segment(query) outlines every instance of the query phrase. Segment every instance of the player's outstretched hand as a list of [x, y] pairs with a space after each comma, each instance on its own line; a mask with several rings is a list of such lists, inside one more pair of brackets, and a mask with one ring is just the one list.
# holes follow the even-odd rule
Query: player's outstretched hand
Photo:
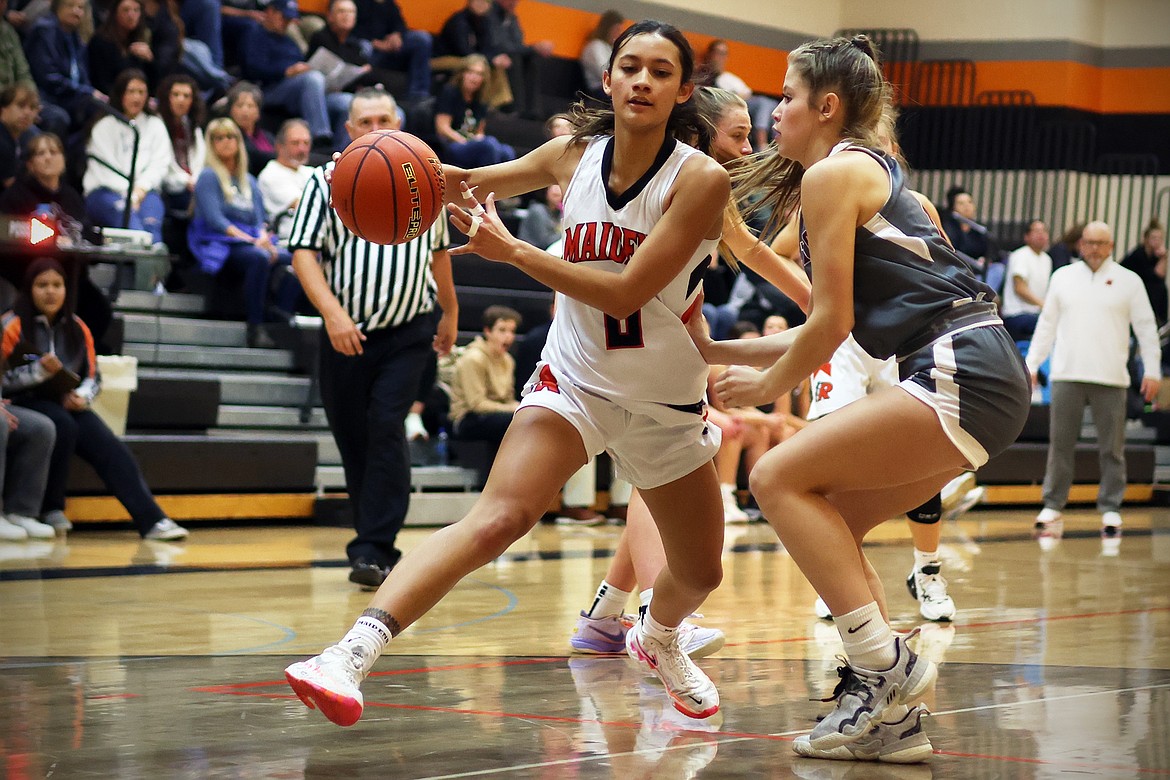
[[774, 401], [778, 393], [772, 393], [769, 388], [766, 374], [751, 367], [734, 365], [727, 368], [716, 381], [715, 388], [718, 399], [726, 408], [739, 407], [753, 407]]
[[484, 204], [480, 204], [465, 184], [461, 183], [466, 208], [451, 204], [447, 205], [451, 224], [461, 232], [468, 236], [469, 241], [464, 246], [451, 250], [450, 255], [457, 255], [474, 253], [486, 259], [501, 262], [507, 262], [515, 240], [499, 218], [495, 205], [494, 193], [489, 194]]

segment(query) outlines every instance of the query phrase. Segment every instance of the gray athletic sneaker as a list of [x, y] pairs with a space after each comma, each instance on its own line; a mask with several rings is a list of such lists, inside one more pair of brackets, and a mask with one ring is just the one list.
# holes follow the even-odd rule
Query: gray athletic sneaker
[[837, 669], [841, 679], [829, 700], [836, 700], [836, 707], [809, 734], [811, 747], [819, 751], [827, 751], [862, 738], [877, 724], [888, 707], [895, 704], [909, 704], [924, 692], [937, 677], [937, 667], [933, 662], [917, 656], [906, 642], [919, 634], [917, 629], [905, 636], [895, 635], [895, 662], [888, 670], [872, 671], [848, 664]]
[[809, 735], [800, 735], [793, 743], [794, 752], [804, 757], [851, 761], [876, 761], [886, 763], [919, 763], [929, 760], [934, 750], [921, 725], [921, 718], [929, 712], [920, 704], [909, 710], [905, 717], [894, 723], [880, 722], [860, 739], [831, 749], [819, 750], [812, 746]]

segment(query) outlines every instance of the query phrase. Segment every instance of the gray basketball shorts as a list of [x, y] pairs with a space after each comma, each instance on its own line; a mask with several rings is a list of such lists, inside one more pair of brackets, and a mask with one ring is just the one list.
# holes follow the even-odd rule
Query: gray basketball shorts
[[947, 436], [967, 458], [971, 468], [977, 469], [1014, 442], [1022, 430], [1027, 418], [1031, 398], [1030, 381], [1023, 359], [1011, 338], [997, 319], [962, 328], [942, 336], [907, 356], [899, 358], [899, 386], [935, 410]]

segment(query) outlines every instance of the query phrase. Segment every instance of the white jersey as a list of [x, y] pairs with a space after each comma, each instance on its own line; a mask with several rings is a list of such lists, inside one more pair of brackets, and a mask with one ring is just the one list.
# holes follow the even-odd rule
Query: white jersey
[[[622, 321], [558, 292], [556, 311], [542, 358], [559, 378], [583, 390], [615, 402], [638, 401], [683, 406], [695, 405], [705, 398], [707, 367], [686, 331], [684, 322], [691, 315], [708, 261], [717, 246], [717, 240], [703, 240], [680, 274], [637, 312]], [[563, 222], [566, 228], [562, 256], [565, 262], [583, 263], [618, 274], [663, 215], [665, 199], [685, 161], [700, 151], [668, 138], [649, 171], [624, 193], [613, 195], [606, 185], [612, 163], [612, 136], [602, 136], [589, 141], [564, 196]]]
[[836, 350], [828, 363], [821, 366], [813, 375], [811, 381], [812, 396], [807, 417], [811, 421], [835, 411], [877, 390], [897, 385], [900, 381], [897, 363], [894, 358], [882, 359], [874, 358], [863, 350], [851, 334]]

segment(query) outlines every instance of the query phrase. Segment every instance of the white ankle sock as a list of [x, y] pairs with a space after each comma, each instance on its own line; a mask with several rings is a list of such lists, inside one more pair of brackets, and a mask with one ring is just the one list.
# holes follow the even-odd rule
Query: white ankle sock
[[672, 641], [677, 630], [677, 626], [673, 627], [666, 626], [656, 621], [650, 613], [650, 609], [648, 607], [644, 612], [641, 619], [644, 635], [662, 643], [667, 644]]
[[640, 591], [639, 596], [639, 614], [641, 614], [647, 610], [653, 595], [653, 587]]
[[879, 671], [889, 669], [896, 659], [893, 633], [883, 618], [875, 601], [846, 614], [834, 617], [834, 622], [844, 643], [845, 652], [851, 664], [866, 670]]
[[392, 637], [389, 628], [373, 617], [361, 616], [350, 630], [338, 644], [342, 647], [350, 651], [362, 661], [363, 675], [367, 674], [376, 660], [384, 650]]
[[621, 590], [603, 580], [598, 589], [590, 609], [586, 612], [586, 616], [592, 618], [612, 617], [621, 615], [630, 596], [630, 592]]
[[923, 566], [930, 565], [936, 565], [941, 566], [938, 551], [929, 552], [925, 552], [915, 548], [914, 554], [915, 558], [915, 566], [916, 570], [921, 570]]

